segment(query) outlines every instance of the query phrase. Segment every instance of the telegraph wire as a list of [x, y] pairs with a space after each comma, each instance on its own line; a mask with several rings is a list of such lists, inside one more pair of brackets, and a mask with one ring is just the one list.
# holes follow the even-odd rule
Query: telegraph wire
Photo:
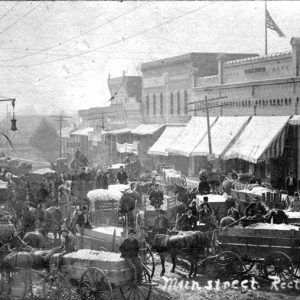
[[5, 12], [7, 13], [4, 13], [1, 17], [0, 15], [0, 20], [1, 20], [5, 17], [18, 5], [19, 5], [20, 2], [16, 2], [18, 3], [16, 4], [8, 10]]
[[47, 51], [51, 50], [57, 47], [59, 47], [76, 39], [93, 31], [97, 30], [102, 27], [124, 16], [141, 7], [146, 5], [147, 4], [142, 4], [129, 10], [117, 16], [108, 21], [97, 26], [89, 29], [73, 37], [58, 43], [52, 46], [45, 48], [33, 53], [31, 53], [17, 57], [6, 59], [1, 59], [0, 62], [11, 61], [18, 60], [36, 55], [40, 54]]
[[48, 64], [62, 61], [82, 56], [89, 53], [96, 52], [102, 49], [119, 43], [124, 42], [132, 38], [150, 31], [175, 21], [181, 18], [194, 13], [199, 10], [214, 4], [216, 4], [213, 2], [190, 11], [186, 13], [179, 16], [177, 16], [166, 21], [156, 25], [149, 28], [133, 34], [119, 40], [114, 41], [105, 45], [101, 46], [85, 51], [73, 55], [67, 56], [67, 57], [54, 60], [31, 64], [17, 65], [0, 65], [0, 67], [9, 68], [13, 68], [24, 67], [26, 68], [36, 66], [44, 65]]
[[0, 34], [2, 34], [8, 30], [24, 18], [29, 14], [39, 7], [42, 3], [41, 1], [40, 3], [33, 8], [29, 11], [23, 15], [13, 23], [1, 31], [0, 30]]

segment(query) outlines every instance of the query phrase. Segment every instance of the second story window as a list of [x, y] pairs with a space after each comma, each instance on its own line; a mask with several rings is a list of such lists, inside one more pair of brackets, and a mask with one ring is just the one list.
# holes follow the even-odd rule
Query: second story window
[[160, 115], [163, 115], [164, 108], [163, 103], [163, 95], [161, 92], [160, 97]]
[[180, 93], [181, 92], [177, 91], [177, 114], [180, 115], [181, 110], [180, 103], [181, 105], [180, 100]]
[[146, 98], [146, 114], [149, 115], [150, 113], [150, 106], [149, 99], [149, 95], [147, 95]]
[[155, 117], [156, 113], [156, 96], [157, 95], [153, 94], [153, 114]]
[[188, 112], [188, 98], [187, 91], [184, 91], [184, 113], [187, 114]]
[[170, 114], [173, 115], [174, 113], [174, 106], [173, 108], [174, 104], [173, 94], [171, 91], [170, 98]]

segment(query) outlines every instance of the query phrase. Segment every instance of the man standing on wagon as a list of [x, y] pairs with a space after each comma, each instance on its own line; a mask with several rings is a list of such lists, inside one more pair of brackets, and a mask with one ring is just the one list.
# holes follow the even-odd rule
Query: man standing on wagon
[[117, 180], [118, 180], [120, 184], [127, 184], [128, 182], [128, 176], [126, 172], [125, 171], [123, 166], [121, 166], [119, 172], [117, 174]]
[[297, 181], [295, 177], [293, 176], [294, 172], [291, 170], [289, 171], [289, 175], [285, 180], [285, 187], [287, 191], [289, 196], [294, 196], [294, 194], [297, 188]]
[[142, 269], [140, 260], [139, 255], [139, 243], [135, 236], [136, 233], [134, 229], [130, 229], [128, 234], [128, 238], [123, 241], [119, 248], [119, 250], [121, 253], [121, 257], [124, 258], [126, 263], [130, 269], [132, 274], [132, 278], [133, 282], [136, 282], [141, 283], [142, 281]]

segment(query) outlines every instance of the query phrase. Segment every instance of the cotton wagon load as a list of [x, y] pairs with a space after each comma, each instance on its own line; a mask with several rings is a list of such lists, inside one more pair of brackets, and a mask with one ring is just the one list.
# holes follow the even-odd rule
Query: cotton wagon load
[[130, 276], [130, 272], [128, 268], [125, 264], [125, 259], [121, 258], [119, 253], [108, 252], [86, 249], [82, 249], [75, 252], [69, 253], [63, 256], [62, 271], [64, 273], [72, 274], [72, 277], [80, 279], [82, 275], [84, 269], [91, 267], [98, 268], [108, 276], [110, 283], [118, 283], [125, 282]]
[[173, 185], [176, 184], [181, 185], [182, 177], [181, 172], [178, 171], [173, 169], [163, 169], [162, 171], [165, 179], [168, 183]]
[[104, 224], [109, 225], [117, 226], [119, 217], [118, 212], [119, 214], [119, 207], [120, 201], [123, 195], [123, 192], [130, 187], [127, 185], [117, 184], [115, 185], [109, 185], [107, 190], [103, 189], [99, 189], [90, 191], [87, 195], [90, 201], [92, 214], [93, 214], [93, 224], [96, 226], [100, 226]]

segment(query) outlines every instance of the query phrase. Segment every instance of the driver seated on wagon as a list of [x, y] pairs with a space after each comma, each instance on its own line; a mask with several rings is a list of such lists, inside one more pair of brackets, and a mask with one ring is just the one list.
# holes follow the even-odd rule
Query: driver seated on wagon
[[155, 234], [167, 234], [169, 227], [169, 222], [167, 218], [165, 217], [163, 209], [158, 211], [158, 216], [154, 218], [154, 223], [152, 231]]
[[197, 221], [198, 221], [197, 217], [194, 216], [193, 213], [192, 209], [190, 207], [186, 209], [186, 213], [183, 215], [182, 215], [178, 221], [178, 226], [179, 230], [186, 231], [190, 231], [197, 230]]
[[150, 202], [150, 204], [156, 208], [160, 208], [160, 207], [163, 203], [163, 197], [164, 199], [163, 192], [159, 190], [159, 186], [158, 183], [156, 183], [153, 190], [151, 191], [149, 196]]
[[246, 209], [245, 212], [246, 219], [247, 221], [251, 221], [251, 223], [256, 223], [265, 221], [264, 220], [264, 216], [267, 215], [267, 211], [264, 205], [262, 204], [261, 199], [261, 198], [257, 196], [254, 198], [254, 202], [250, 203]]

